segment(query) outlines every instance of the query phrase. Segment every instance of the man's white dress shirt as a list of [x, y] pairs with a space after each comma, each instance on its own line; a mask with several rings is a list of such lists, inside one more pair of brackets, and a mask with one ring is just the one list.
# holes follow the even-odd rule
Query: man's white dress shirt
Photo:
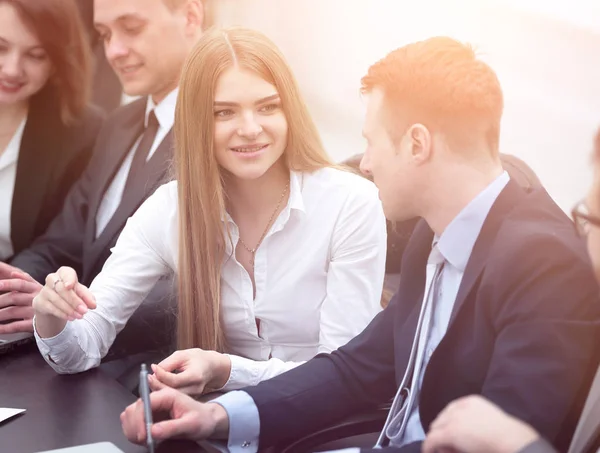
[[[127, 180], [135, 152], [141, 140], [141, 134], [129, 151], [104, 194], [96, 216], [96, 238], [100, 236], [103, 231], [120, 205]], [[174, 122], [176, 103], [179, 89], [177, 88], [165, 97], [159, 104], [155, 104], [151, 97], [148, 97], [145, 113], [144, 122], [144, 127], [148, 126], [148, 118], [151, 112], [154, 112], [159, 125], [154, 141], [147, 157], [146, 162], [151, 158], [164, 139], [168, 132], [172, 129]]]

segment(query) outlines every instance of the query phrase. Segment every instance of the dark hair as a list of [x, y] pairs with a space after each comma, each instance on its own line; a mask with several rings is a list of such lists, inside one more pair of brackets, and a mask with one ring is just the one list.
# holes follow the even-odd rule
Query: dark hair
[[87, 35], [82, 22], [78, 8], [74, 0], [0, 0], [0, 4], [4, 3], [13, 6], [23, 21], [37, 36], [48, 55], [53, 67], [54, 72], [42, 92], [47, 93], [51, 91], [49, 98], [57, 100], [61, 120], [65, 124], [73, 123], [80, 117], [87, 105], [91, 88], [91, 54]]
[[409, 44], [393, 51], [369, 68], [367, 75], [363, 77], [361, 92], [368, 93], [378, 86], [386, 95], [386, 106], [392, 113], [400, 106], [412, 115], [411, 121], [420, 122], [433, 129], [437, 128], [450, 133], [465, 129], [457, 126], [476, 127], [485, 132], [486, 140], [493, 151], [498, 151], [500, 124], [503, 108], [503, 97], [500, 84], [494, 71], [485, 63], [477, 58], [473, 48], [448, 37], [435, 37], [425, 40]]

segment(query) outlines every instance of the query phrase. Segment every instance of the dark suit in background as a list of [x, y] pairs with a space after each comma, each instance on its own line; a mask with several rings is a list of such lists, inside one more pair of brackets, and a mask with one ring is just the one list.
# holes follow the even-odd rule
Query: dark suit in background
[[[105, 193], [122, 163], [143, 130], [143, 125], [147, 99], [143, 98], [119, 108], [109, 116], [99, 134], [92, 157], [80, 180], [72, 187], [62, 211], [51, 224], [46, 233], [12, 260], [11, 264], [26, 271], [37, 280], [43, 283], [47, 275], [56, 271], [62, 266], [69, 266], [75, 269], [82, 284], [89, 286], [101, 269], [127, 220], [156, 188], [168, 179], [172, 148], [171, 130], [141, 171], [137, 172], [133, 184], [123, 195], [120, 205], [100, 235], [96, 239], [96, 214]], [[171, 279], [163, 279], [158, 282], [154, 290], [118, 337], [111, 355], [129, 354], [164, 345], [166, 335], [171, 335], [172, 318], [165, 313], [165, 305], [173, 290]], [[149, 333], [145, 326], [152, 326], [153, 332]], [[158, 324], [154, 324], [148, 318], [154, 319]], [[139, 329], [144, 329], [141, 336]]]
[[[525, 192], [511, 181], [493, 205], [473, 249], [458, 292], [448, 330], [433, 354], [426, 369], [419, 397], [420, 418], [425, 430], [446, 405], [457, 398], [472, 394], [481, 394], [509, 413], [529, 423], [561, 450], [565, 449], [571, 438], [594, 372], [598, 364], [598, 341], [600, 330], [600, 303], [596, 284], [583, 242], [577, 237], [571, 222], [542, 189]], [[332, 354], [320, 356], [289, 372], [245, 390], [253, 398], [260, 415], [260, 448], [277, 446], [333, 423], [354, 413], [369, 409], [392, 399], [404, 374], [424, 292], [426, 262], [431, 248], [433, 234], [425, 222], [420, 222], [404, 253], [400, 289], [386, 310], [377, 316], [362, 334]], [[421, 451], [419, 442], [399, 447], [388, 447], [387, 451]]]
[[103, 115], [98, 109], [89, 107], [77, 123], [67, 127], [61, 122], [57, 101], [50, 98], [50, 94], [43, 91], [32, 99], [20, 147], [11, 211], [11, 238], [15, 255], [32, 244], [35, 238], [43, 234], [54, 217], [60, 212], [64, 201], [73, 183], [80, 177], [91, 157], [97, 135], [102, 125]]
[[[596, 375], [584, 407], [581, 417], [569, 448], [568, 453], [597, 453], [600, 449], [600, 368]], [[517, 453], [558, 453], [544, 438], [541, 438], [522, 449]]]

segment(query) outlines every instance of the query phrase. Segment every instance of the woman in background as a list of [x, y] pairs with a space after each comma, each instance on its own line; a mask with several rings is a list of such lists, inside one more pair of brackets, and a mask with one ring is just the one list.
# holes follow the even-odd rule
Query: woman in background
[[73, 269], [64, 268], [48, 276], [46, 285], [34, 301], [38, 347], [53, 368], [62, 373], [79, 372], [98, 365], [118, 333], [161, 275], [174, 271], [178, 280], [178, 345], [181, 350], [152, 368], [156, 373], [150, 384], [155, 388], [167, 385], [195, 395], [209, 389], [230, 390], [252, 385], [290, 369], [320, 353], [332, 351], [359, 334], [380, 309], [386, 250], [386, 224], [376, 186], [358, 175], [335, 168], [325, 152], [289, 67], [275, 45], [260, 33], [244, 29], [212, 30], [202, 37], [186, 63], [181, 80], [174, 127], [177, 180], [160, 187], [129, 220], [102, 272], [88, 289], [79, 284]]
[[[7, 262], [14, 255], [31, 244], [36, 237], [43, 233], [52, 219], [62, 207], [63, 201], [73, 182], [77, 180], [88, 161], [102, 121], [100, 114], [87, 105], [90, 82], [90, 58], [87, 40], [75, 3], [71, 0], [0, 0], [0, 261]], [[10, 307], [0, 311], [0, 321], [22, 318], [22, 310], [32, 311], [32, 307]]]
[[90, 87], [90, 58], [87, 40], [74, 0], [0, 0], [0, 193], [0, 260], [5, 261], [31, 243], [36, 236], [44, 232], [50, 221], [61, 208], [64, 197], [87, 163], [101, 124], [101, 117], [98, 111], [87, 106]]

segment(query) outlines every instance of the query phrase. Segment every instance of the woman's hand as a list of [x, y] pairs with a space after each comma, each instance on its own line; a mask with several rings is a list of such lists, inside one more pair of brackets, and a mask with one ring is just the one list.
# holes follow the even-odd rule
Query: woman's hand
[[168, 387], [176, 389], [188, 395], [198, 395], [221, 389], [227, 383], [231, 370], [231, 361], [228, 356], [212, 351], [206, 351], [196, 348], [177, 351], [157, 365], [151, 365], [154, 375], [149, 375], [149, 383], [152, 390], [156, 391]]
[[62, 331], [66, 322], [81, 319], [88, 309], [96, 309], [95, 298], [87, 287], [79, 283], [77, 275], [74, 269], [62, 266], [57, 272], [47, 276], [45, 285], [33, 299], [33, 307], [36, 318], [36, 328], [39, 334], [43, 338], [53, 337]]

